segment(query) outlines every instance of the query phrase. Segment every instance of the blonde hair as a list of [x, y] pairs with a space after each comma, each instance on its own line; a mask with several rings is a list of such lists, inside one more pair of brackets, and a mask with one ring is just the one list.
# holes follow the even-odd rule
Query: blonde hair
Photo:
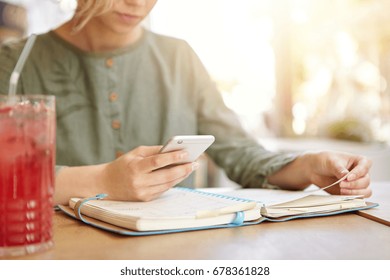
[[75, 20], [75, 24], [72, 31], [76, 32], [82, 29], [87, 23], [92, 18], [99, 15], [103, 14], [111, 9], [113, 5], [115, 0], [78, 0], [78, 5], [75, 14], [74, 18]]

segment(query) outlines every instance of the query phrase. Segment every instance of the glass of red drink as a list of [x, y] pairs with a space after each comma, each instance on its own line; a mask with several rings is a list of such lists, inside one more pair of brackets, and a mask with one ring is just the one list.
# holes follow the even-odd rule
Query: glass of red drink
[[43, 251], [53, 246], [52, 233], [53, 199], [55, 175], [55, 96], [35, 95], [0, 96], [0, 258], [28, 254]]

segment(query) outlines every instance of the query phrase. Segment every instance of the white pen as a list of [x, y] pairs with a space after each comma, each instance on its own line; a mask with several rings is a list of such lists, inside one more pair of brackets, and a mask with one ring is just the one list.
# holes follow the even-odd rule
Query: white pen
[[254, 201], [252, 202], [247, 202], [234, 205], [220, 208], [219, 209], [205, 210], [201, 210], [196, 213], [196, 218], [204, 218], [215, 217], [223, 214], [227, 214], [234, 213], [240, 211], [244, 211], [252, 209], [258, 204]]

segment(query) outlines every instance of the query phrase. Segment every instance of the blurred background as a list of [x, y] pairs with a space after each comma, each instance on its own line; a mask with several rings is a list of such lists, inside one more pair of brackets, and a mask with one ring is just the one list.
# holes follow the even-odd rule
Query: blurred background
[[[331, 149], [363, 154], [375, 161], [372, 173], [373, 180], [390, 180], [390, 148], [390, 20], [387, 15], [390, 8], [390, 0], [200, 0], [159, 0], [150, 17], [145, 21], [145, 25], [156, 32], [184, 39], [191, 45], [200, 57], [222, 93], [226, 104], [238, 114], [245, 128], [269, 149], [290, 151]], [[72, 16], [77, 0], [0, 0], [0, 40], [4, 41], [50, 30]], [[224, 184], [226, 178], [210, 163], [207, 168], [214, 176], [199, 177], [199, 186], [208, 186]]]

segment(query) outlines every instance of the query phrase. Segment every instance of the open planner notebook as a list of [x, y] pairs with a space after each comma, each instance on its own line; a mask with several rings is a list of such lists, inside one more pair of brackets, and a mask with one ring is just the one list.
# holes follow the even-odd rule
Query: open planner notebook
[[365, 202], [362, 198], [355, 196], [336, 196], [321, 193], [282, 191], [259, 189], [241, 189], [226, 193], [205, 191], [181, 187], [177, 187], [169, 190], [155, 200], [148, 202], [132, 202], [107, 200], [100, 196], [85, 199], [73, 198], [69, 201], [69, 206], [60, 205], [59, 208], [67, 214], [93, 226], [106, 230], [126, 235], [148, 235], [214, 228], [222, 228], [258, 224], [264, 221], [285, 221], [296, 218], [330, 215], [371, 208], [376, 206], [376, 204]]

